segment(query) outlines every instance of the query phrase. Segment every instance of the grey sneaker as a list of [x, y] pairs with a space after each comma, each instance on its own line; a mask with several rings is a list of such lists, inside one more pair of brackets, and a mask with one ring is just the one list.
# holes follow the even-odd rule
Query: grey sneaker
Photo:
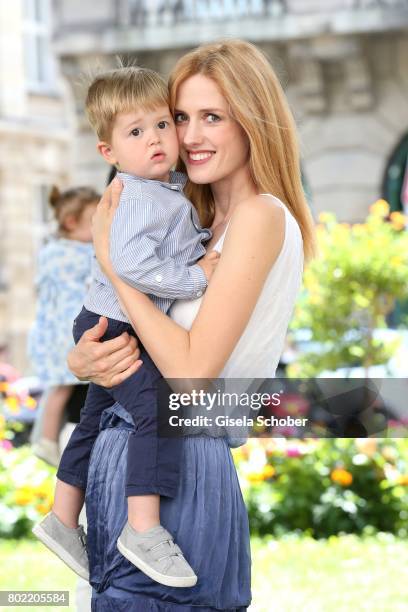
[[52, 511], [46, 515], [42, 521], [34, 526], [32, 531], [37, 538], [41, 541], [76, 573], [81, 577], [89, 582], [89, 567], [86, 546], [86, 535], [82, 526], [75, 529], [65, 526]]
[[160, 525], [142, 533], [136, 532], [127, 521], [117, 541], [117, 546], [121, 554], [148, 576], [157, 582], [170, 587], [190, 587], [196, 585], [197, 577], [192, 569], [185, 559], [181, 550], [174, 542], [170, 533]]
[[54, 441], [50, 440], [46, 438], [40, 438], [37, 443], [33, 445], [32, 449], [34, 455], [51, 465], [55, 467], [58, 467], [61, 457], [58, 443]]

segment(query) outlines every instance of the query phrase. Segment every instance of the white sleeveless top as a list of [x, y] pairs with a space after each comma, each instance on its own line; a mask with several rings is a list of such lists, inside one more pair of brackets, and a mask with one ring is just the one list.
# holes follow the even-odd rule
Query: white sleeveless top
[[[297, 295], [301, 285], [303, 269], [303, 243], [300, 229], [296, 221], [285, 205], [277, 198], [269, 194], [261, 194], [270, 196], [285, 212], [285, 234], [283, 244], [277, 259], [269, 273], [250, 319], [241, 337], [219, 376], [221, 378], [273, 378], [282, 352], [288, 325], [292, 315]], [[199, 309], [203, 298], [192, 300], [178, 300], [174, 302], [169, 312], [172, 319], [185, 329], [190, 329]], [[221, 253], [228, 226], [223, 235], [213, 248]]]

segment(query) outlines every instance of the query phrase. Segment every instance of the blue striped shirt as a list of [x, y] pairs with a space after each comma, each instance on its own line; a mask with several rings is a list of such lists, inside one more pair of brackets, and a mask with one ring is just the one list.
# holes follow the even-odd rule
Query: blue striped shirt
[[[163, 312], [167, 312], [173, 301], [177, 299], [192, 299], [201, 296], [206, 289], [207, 281], [202, 268], [195, 263], [206, 253], [202, 243], [211, 237], [211, 231], [201, 228], [196, 210], [182, 192], [186, 179], [182, 173], [171, 171], [169, 183], [141, 178], [125, 173], [117, 174], [123, 184], [120, 202], [113, 219], [110, 236], [110, 255], [113, 267], [117, 275], [128, 284], [151, 296], [152, 300]], [[127, 322], [128, 318], [121, 310], [114, 288], [102, 271], [96, 259], [94, 259], [92, 274], [92, 283], [84, 304], [88, 310], [114, 319]]]

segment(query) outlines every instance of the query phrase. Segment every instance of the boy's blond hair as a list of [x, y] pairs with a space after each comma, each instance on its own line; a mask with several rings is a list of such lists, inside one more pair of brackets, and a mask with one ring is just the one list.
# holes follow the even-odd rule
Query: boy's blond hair
[[95, 77], [88, 90], [85, 105], [88, 118], [99, 139], [106, 141], [110, 140], [115, 118], [118, 113], [127, 113], [139, 109], [150, 111], [162, 106], [168, 105], [168, 86], [162, 77], [153, 70], [134, 66], [122, 67], [105, 72]]

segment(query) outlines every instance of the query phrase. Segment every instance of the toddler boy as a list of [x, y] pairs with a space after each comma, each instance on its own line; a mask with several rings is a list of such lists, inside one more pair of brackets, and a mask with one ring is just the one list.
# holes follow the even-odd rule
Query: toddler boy
[[[174, 299], [192, 299], [202, 296], [217, 260], [207, 257], [198, 262], [205, 254], [203, 243], [211, 237], [211, 231], [201, 228], [196, 211], [183, 194], [184, 174], [170, 171], [178, 159], [178, 144], [175, 126], [168, 105], [168, 89], [162, 78], [152, 70], [129, 67], [110, 71], [97, 77], [89, 88], [86, 103], [88, 117], [100, 140], [97, 146], [104, 159], [116, 167], [123, 186], [120, 202], [113, 220], [110, 237], [110, 255], [114, 270], [125, 282], [148, 294], [162, 311], [167, 312]], [[160, 438], [157, 434], [157, 384], [161, 375], [139, 341], [143, 366], [122, 383], [108, 389], [91, 383], [81, 418], [61, 458], [53, 510], [32, 530], [44, 543], [82, 577], [90, 579], [83, 529], [77, 522], [83, 502], [91, 450], [98, 433], [101, 413], [117, 401], [131, 414], [135, 426], [128, 443], [126, 494], [128, 501], [128, 520], [117, 541], [118, 550], [132, 563], [157, 582], [174, 587], [188, 587], [196, 584], [197, 577], [171, 536], [159, 523], [159, 495], [174, 497], [178, 489], [181, 443], [179, 439]], [[125, 332], [135, 335], [126, 315], [122, 310], [114, 290], [95, 260], [92, 284], [83, 308], [74, 323], [74, 337], [76, 343], [85, 331], [94, 326], [102, 315], [108, 318], [108, 329], [102, 340], [114, 338]]]

